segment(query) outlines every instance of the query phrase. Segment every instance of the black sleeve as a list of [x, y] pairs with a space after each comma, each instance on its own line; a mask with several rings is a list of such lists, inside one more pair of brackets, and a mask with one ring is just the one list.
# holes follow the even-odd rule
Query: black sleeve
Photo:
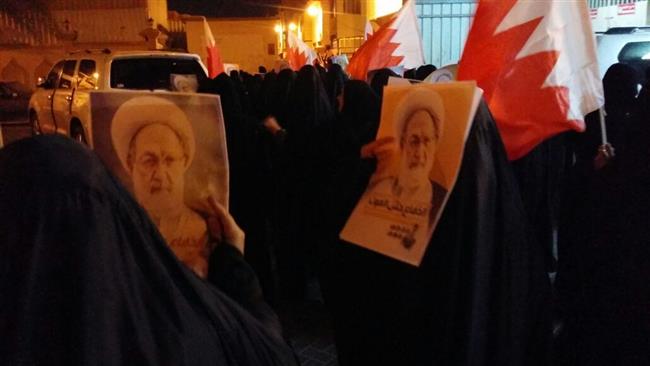
[[208, 281], [213, 284], [247, 310], [255, 317], [280, 336], [282, 331], [278, 317], [264, 300], [263, 293], [258, 279], [254, 271], [244, 259], [243, 255], [234, 246], [224, 243], [222, 243], [216, 246], [209, 259]]

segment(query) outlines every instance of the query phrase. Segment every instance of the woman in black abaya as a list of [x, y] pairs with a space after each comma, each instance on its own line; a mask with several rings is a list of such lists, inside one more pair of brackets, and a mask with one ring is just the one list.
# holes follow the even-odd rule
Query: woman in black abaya
[[0, 365], [294, 365], [295, 361], [291, 351], [282, 339], [276, 317], [262, 301], [259, 286], [252, 271], [241, 258], [241, 254], [224, 241], [240, 241], [231, 235], [234, 223], [227, 213], [221, 212], [222, 240], [211, 256], [209, 278], [230, 294], [232, 298], [199, 278], [178, 261], [144, 211], [108, 171], [91, 150], [64, 137], [56, 136], [39, 136], [9, 145], [0, 151], [0, 325], [3, 337], [0, 347]]
[[321, 285], [325, 301], [332, 315], [339, 361], [341, 365], [373, 364], [377, 361], [367, 356], [376, 344], [374, 340], [384, 334], [383, 320], [379, 320], [379, 312], [373, 303], [382, 304], [381, 308], [388, 308], [395, 302], [392, 294], [381, 292], [380, 288], [384, 286], [391, 273], [375, 271], [379, 255], [375, 255], [359, 247], [351, 245], [341, 245], [338, 235], [366, 185], [366, 180], [374, 170], [375, 166], [373, 162], [359, 159], [361, 147], [374, 139], [379, 125], [380, 107], [379, 97], [365, 81], [351, 80], [344, 84], [342, 109], [335, 126], [331, 162], [333, 174], [329, 178], [326, 194], [327, 202], [331, 203], [327, 209], [327, 233], [325, 245], [320, 251], [325, 262]]
[[320, 76], [316, 68], [306, 65], [301, 68], [295, 81], [290, 98], [291, 103], [288, 114], [286, 130], [287, 130], [286, 145], [290, 167], [287, 193], [290, 206], [290, 236], [287, 251], [291, 253], [288, 257], [294, 273], [290, 278], [291, 283], [289, 292], [298, 297], [304, 296], [308, 279], [317, 264], [315, 251], [322, 239], [322, 221], [319, 214], [322, 203], [322, 193], [326, 187], [324, 177], [328, 175], [324, 168], [328, 162], [328, 151], [331, 137], [334, 114], [331, 107]]
[[266, 175], [267, 171], [263, 148], [260, 144], [255, 117], [247, 113], [243, 106], [236, 84], [232, 78], [223, 73], [213, 80], [214, 92], [220, 96], [226, 133], [230, 178], [230, 212], [248, 234], [248, 249], [246, 253], [246, 259], [259, 275], [266, 298], [273, 302], [276, 290], [276, 278], [272, 265], [275, 259], [266, 222], [268, 214], [267, 192], [259, 188], [259, 182], [268, 180]]
[[[340, 290], [335, 322], [339, 344], [341, 365], [438, 365], [455, 366], [482, 365], [534, 366], [547, 364], [550, 330], [549, 285], [540, 248], [530, 242], [521, 199], [498, 132], [488, 108], [484, 103], [479, 108], [468, 136], [458, 177], [420, 266], [416, 268], [344, 242], [339, 242], [339, 254], [333, 287]], [[333, 231], [330, 236], [338, 234], [366, 187], [372, 171], [367, 162], [359, 161], [357, 167], [341, 172], [336, 192], [330, 199], [335, 205]]]
[[343, 91], [344, 84], [348, 79], [341, 66], [335, 63], [329, 65], [325, 80], [325, 85], [326, 91], [328, 95], [330, 104], [334, 110], [339, 110], [341, 106], [338, 104], [340, 103], [338, 99]]
[[[648, 308], [650, 301], [650, 240], [650, 196], [647, 189], [650, 184], [650, 152], [648, 141], [650, 134], [646, 118], [641, 115], [635, 97], [639, 80], [636, 71], [628, 65], [616, 64], [609, 68], [603, 81], [607, 114], [607, 133], [616, 151], [615, 159], [604, 168], [596, 171], [590, 161], [586, 161], [589, 169], [576, 170], [572, 188], [567, 197], [567, 203], [564, 210], [565, 218], [560, 246], [557, 285], [565, 321], [565, 347], [558, 356], [563, 365], [589, 366], [612, 365], [650, 365], [650, 318]], [[599, 131], [583, 137], [593, 156]]]

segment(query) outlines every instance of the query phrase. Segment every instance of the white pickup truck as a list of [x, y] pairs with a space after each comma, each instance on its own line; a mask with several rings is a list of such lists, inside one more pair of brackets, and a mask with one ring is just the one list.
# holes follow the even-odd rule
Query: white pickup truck
[[[74, 52], [54, 65], [48, 75], [39, 79], [39, 83], [29, 102], [29, 115], [31, 127], [34, 134], [47, 133], [60, 133], [92, 146], [92, 124], [90, 118], [90, 93], [94, 90], [148, 90], [164, 92], [169, 91], [195, 91], [198, 84], [207, 78], [207, 72], [198, 55], [185, 53], [157, 51], [121, 51], [115, 52], [106, 49], [93, 51], [89, 50]], [[178, 85], [174, 80], [183, 80], [183, 86]], [[186, 81], [195, 81], [193, 86]]]

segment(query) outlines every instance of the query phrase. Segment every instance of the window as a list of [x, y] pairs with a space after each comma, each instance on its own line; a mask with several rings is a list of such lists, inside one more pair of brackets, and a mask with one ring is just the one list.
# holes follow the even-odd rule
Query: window
[[206, 79], [205, 71], [195, 59], [189, 59], [167, 58], [160, 57], [156, 58], [130, 58], [114, 59], [111, 65], [110, 82], [111, 88], [128, 89], [144, 89], [153, 90], [157, 89], [172, 90], [171, 79], [171, 74], [194, 75], [199, 83]]
[[626, 44], [621, 50], [618, 56], [619, 62], [631, 62], [644, 60], [649, 61], [650, 59], [650, 42], [631, 42]]
[[45, 81], [43, 85], [46, 89], [52, 89], [58, 83], [59, 77], [65, 61], [60, 61], [60, 62], [54, 65], [51, 70], [48, 74]]
[[78, 87], [85, 89], [94, 89], [97, 84], [97, 79], [95, 74], [96, 70], [96, 64], [94, 60], [81, 60], [79, 65], [78, 76]]
[[75, 60], [66, 60], [63, 66], [61, 77], [59, 81], [58, 88], [68, 89], [72, 89], [72, 82], [73, 76], [77, 61]]
[[628, 64], [637, 70], [637, 73], [643, 83], [647, 82], [646, 78], [648, 69], [650, 68], [650, 42], [646, 41], [640, 42], [631, 42], [626, 44], [621, 50], [618, 56], [619, 62]]
[[360, 0], [344, 0], [344, 13], [357, 14], [361, 14], [361, 4]]

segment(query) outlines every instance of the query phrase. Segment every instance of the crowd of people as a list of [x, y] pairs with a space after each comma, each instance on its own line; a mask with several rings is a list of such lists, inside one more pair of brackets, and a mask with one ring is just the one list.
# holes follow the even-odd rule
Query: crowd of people
[[[0, 342], [0, 364], [206, 364], [217, 359], [232, 365], [296, 364], [274, 311], [285, 302], [321, 297], [332, 318], [340, 365], [650, 365], [650, 193], [650, 93], [635, 69], [622, 63], [610, 67], [604, 79], [608, 144], [602, 142], [598, 112], [588, 116], [586, 133], [565, 132], [546, 141], [521, 160], [509, 162], [487, 103], [480, 104], [468, 137], [458, 177], [420, 267], [404, 264], [340, 240], [340, 231], [367, 186], [381, 156], [371, 148], [379, 126], [383, 89], [390, 76], [401, 77], [388, 69], [374, 71], [370, 81], [349, 80], [341, 66], [332, 63], [326, 67], [306, 65], [296, 72], [288, 69], [255, 74], [234, 71], [200, 83], [199, 92], [219, 94], [225, 123], [230, 173], [230, 214], [213, 201], [211, 214], [220, 224], [209, 232], [220, 240], [208, 262], [207, 281], [201, 280], [176, 261], [144, 211], [88, 150], [64, 138], [40, 137], [17, 142], [0, 151], [0, 325], [9, 342]], [[431, 64], [406, 72], [405, 77], [422, 80], [436, 69]], [[246, 239], [245, 262], [240, 247]]]
[[[349, 80], [339, 65], [331, 64], [327, 68], [306, 66], [297, 72], [287, 70], [254, 75], [232, 72], [228, 88], [231, 102], [222, 102], [226, 115], [237, 115], [226, 122], [232, 144], [251, 148], [229, 152], [234, 165], [240, 165], [240, 191], [232, 199], [252, 206], [232, 209], [246, 214], [237, 218], [250, 230], [265, 234], [248, 248], [261, 252], [249, 258], [264, 284], [265, 293], [272, 302], [287, 297], [306, 297], [311, 279], [316, 278], [334, 321], [339, 360], [344, 365], [393, 363], [398, 364], [456, 364], [467, 362], [498, 364], [609, 364], [625, 359], [627, 364], [645, 364], [648, 360], [648, 317], [643, 310], [648, 295], [645, 245], [650, 239], [640, 222], [648, 219], [644, 181], [648, 176], [650, 133], [647, 84], [638, 92], [644, 78], [633, 66], [614, 64], [604, 77], [607, 143], [603, 143], [598, 110], [586, 117], [586, 133], [566, 132], [544, 142], [522, 159], [508, 163], [502, 152], [502, 144], [486, 105], [481, 106], [467, 145], [458, 182], [420, 268], [402, 264], [341, 241], [338, 234], [367, 185], [377, 160], [360, 158], [361, 147], [373, 141], [378, 128], [383, 88], [396, 73], [388, 69], [373, 72], [368, 82]], [[422, 81], [436, 69], [432, 64], [407, 71], [403, 77]], [[458, 196], [475, 199], [457, 204]], [[211, 89], [223, 96], [223, 86]]]

